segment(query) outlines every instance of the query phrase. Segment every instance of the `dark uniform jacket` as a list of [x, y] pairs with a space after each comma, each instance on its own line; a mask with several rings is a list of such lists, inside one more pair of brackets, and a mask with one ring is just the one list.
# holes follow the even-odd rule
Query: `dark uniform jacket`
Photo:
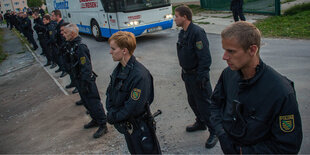
[[42, 20], [39, 16], [37, 19], [34, 19], [34, 25], [35, 23], [34, 27], [33, 27], [36, 32], [37, 33], [39, 38], [43, 38], [44, 33], [46, 32], [46, 28], [45, 28]]
[[131, 117], [135, 118], [141, 115], [146, 112], [145, 104], [152, 102], [154, 97], [153, 86], [153, 79], [151, 75], [147, 69], [140, 63], [136, 60], [135, 56], [131, 56], [131, 57], [127, 64], [123, 70], [120, 62], [111, 75], [111, 81], [108, 87], [106, 95], [107, 95], [106, 102], [106, 107], [109, 115], [113, 116], [107, 118], [112, 118], [114, 123], [123, 122], [121, 121], [126, 121]]
[[225, 133], [229, 136], [238, 151], [241, 149], [243, 154], [252, 153], [298, 153], [302, 140], [302, 131], [301, 120], [295, 93], [294, 87], [292, 82], [265, 64], [260, 59], [260, 63], [256, 69], [256, 73], [254, 77], [248, 80], [243, 80], [240, 71], [232, 71], [228, 66], [222, 73], [211, 98], [212, 102], [210, 107], [211, 113], [211, 120], [219, 137]]
[[48, 37], [49, 35], [47, 43], [50, 45], [56, 45], [57, 40], [56, 36], [57, 32], [56, 28], [57, 24], [57, 22], [52, 21], [47, 25]]
[[78, 36], [73, 40], [68, 42], [67, 48], [74, 51], [74, 58], [72, 58], [76, 60], [71, 60], [71, 65], [73, 68], [76, 80], [80, 80], [79, 81], [81, 85], [85, 84], [86, 85], [93, 76], [92, 66], [91, 61], [89, 50], [87, 46], [81, 42], [82, 38]]
[[63, 18], [57, 25], [56, 28], [56, 36], [57, 44], [60, 48], [61, 47], [65, 45], [65, 39], [61, 34], [60, 26], [61, 28], [61, 26], [64, 22]]
[[31, 21], [28, 17], [24, 18], [22, 20], [21, 28], [23, 32], [28, 33], [33, 33], [33, 31]]
[[177, 52], [179, 60], [180, 65], [184, 71], [193, 71], [197, 72], [198, 76], [198, 80], [201, 80], [203, 78], [209, 78], [209, 74], [211, 62], [212, 62], [210, 53], [209, 48], [209, 43], [204, 30], [198, 26], [192, 23], [189, 24], [187, 31], [181, 30], [178, 37], [177, 48]]

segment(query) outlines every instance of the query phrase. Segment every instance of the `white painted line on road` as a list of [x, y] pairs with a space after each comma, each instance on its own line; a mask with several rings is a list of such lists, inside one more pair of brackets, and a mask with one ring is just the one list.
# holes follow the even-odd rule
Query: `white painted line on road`
[[[42, 67], [54, 81], [56, 84], [65, 95], [70, 95], [68, 93], [61, 85], [50, 73], [39, 60], [38, 57], [33, 53], [35, 52], [31, 52], [31, 53], [35, 58], [37, 62], [39, 62]], [[26, 43], [26, 47], [27, 47], [29, 51], [32, 51], [28, 45]]]

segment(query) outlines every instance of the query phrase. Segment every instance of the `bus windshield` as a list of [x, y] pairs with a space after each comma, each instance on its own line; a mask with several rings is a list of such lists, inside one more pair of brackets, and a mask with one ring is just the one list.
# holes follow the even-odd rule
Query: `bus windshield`
[[170, 5], [170, 0], [107, 0], [105, 4], [109, 6], [104, 7], [106, 8], [107, 7], [109, 8], [109, 12], [113, 12], [117, 11], [122, 12], [130, 12], [144, 10], [161, 7], [168, 6]]

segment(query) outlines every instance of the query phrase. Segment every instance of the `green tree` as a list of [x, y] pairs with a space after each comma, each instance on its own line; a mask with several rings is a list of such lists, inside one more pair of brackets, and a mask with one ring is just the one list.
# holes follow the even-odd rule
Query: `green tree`
[[29, 0], [27, 1], [28, 7], [41, 7], [43, 3], [43, 1], [41, 0]]

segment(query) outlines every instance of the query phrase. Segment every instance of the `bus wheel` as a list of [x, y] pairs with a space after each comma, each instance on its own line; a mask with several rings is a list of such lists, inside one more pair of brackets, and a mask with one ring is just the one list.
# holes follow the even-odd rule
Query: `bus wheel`
[[101, 36], [101, 32], [100, 28], [98, 24], [94, 19], [91, 23], [91, 28], [93, 37], [97, 40], [95, 41], [103, 41], [103, 37]]

